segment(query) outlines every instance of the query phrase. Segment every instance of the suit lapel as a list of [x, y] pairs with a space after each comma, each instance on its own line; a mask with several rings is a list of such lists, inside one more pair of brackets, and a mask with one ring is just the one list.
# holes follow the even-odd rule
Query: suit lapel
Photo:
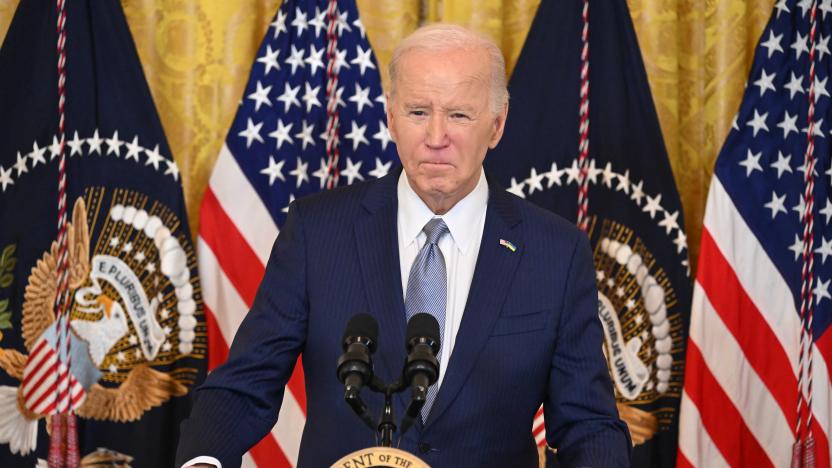
[[401, 368], [404, 352], [405, 315], [401, 283], [397, 233], [397, 206], [396, 187], [401, 168], [398, 169], [369, 186], [362, 204], [367, 211], [366, 215], [357, 219], [354, 226], [356, 246], [370, 312], [379, 322], [379, 340], [381, 345], [377, 353], [386, 371], [385, 377], [396, 379], [401, 375]]
[[[450, 361], [443, 370], [446, 374], [435, 403], [425, 424], [425, 429], [433, 424], [451, 404], [461, 389], [487, 340], [493, 324], [501, 310], [513, 279], [523, 251], [521, 232], [517, 227], [521, 220], [518, 212], [510, 196], [492, 180], [489, 179], [490, 193], [484, 229], [476, 266], [462, 320]], [[502, 240], [510, 241], [516, 248], [516, 252], [500, 244]]]

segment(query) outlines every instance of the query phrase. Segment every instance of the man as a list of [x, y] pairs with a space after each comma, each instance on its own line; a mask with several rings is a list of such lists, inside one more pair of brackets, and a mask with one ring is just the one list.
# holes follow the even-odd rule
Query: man
[[[558, 449], [561, 466], [627, 466], [630, 443], [626, 426], [618, 419], [602, 348], [593, 264], [586, 236], [569, 223], [510, 194], [485, 177], [482, 164], [487, 150], [500, 141], [508, 109], [504, 63], [499, 49], [488, 40], [457, 26], [435, 25], [418, 30], [400, 44], [391, 63], [388, 124], [404, 167], [378, 180], [323, 193], [294, 202], [274, 248], [256, 300], [237, 333], [226, 364], [215, 370], [196, 394], [192, 418], [183, 423], [177, 465], [207, 461], [224, 467], [240, 465], [240, 456], [274, 426], [285, 385], [301, 352], [306, 384], [307, 418], [299, 453], [299, 466], [326, 467], [349, 452], [376, 444], [375, 436], [343, 402], [343, 387], [335, 377], [335, 363], [341, 352], [341, 333], [352, 314], [368, 312], [380, 322], [379, 347], [374, 357], [376, 374], [389, 383], [402, 372], [406, 319], [416, 312], [431, 312], [440, 319], [441, 337], [439, 395], [429, 397], [421, 422], [403, 437], [398, 448], [414, 453], [434, 467], [537, 466], [537, 454], [531, 428], [536, 409], [544, 402], [548, 443]], [[382, 397], [365, 391], [364, 397], [377, 415]], [[396, 415], [404, 414], [406, 396], [395, 398]]]

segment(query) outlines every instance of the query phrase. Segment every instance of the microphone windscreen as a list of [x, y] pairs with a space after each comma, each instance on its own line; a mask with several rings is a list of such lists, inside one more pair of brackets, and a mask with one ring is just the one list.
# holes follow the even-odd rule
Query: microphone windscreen
[[408, 343], [415, 338], [427, 337], [436, 343], [440, 343], [440, 330], [438, 322], [433, 315], [426, 313], [416, 313], [410, 320], [407, 325], [406, 334], [406, 340]]
[[372, 315], [365, 313], [355, 314], [349, 321], [344, 332], [342, 341], [346, 341], [350, 337], [365, 337], [370, 339], [372, 346], [371, 352], [373, 351], [378, 340], [378, 324], [376, 320]]

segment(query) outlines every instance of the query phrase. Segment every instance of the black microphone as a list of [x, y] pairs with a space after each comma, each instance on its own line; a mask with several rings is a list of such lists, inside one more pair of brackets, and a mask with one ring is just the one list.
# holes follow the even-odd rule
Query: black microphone
[[377, 348], [378, 334], [378, 323], [372, 315], [362, 313], [352, 317], [347, 324], [342, 340], [342, 348], [344, 352], [337, 361], [337, 377], [345, 386], [344, 398], [361, 420], [371, 428], [374, 428], [374, 423], [367, 407], [360, 396], [360, 392], [364, 385], [370, 383], [373, 378], [373, 367], [371, 356]]
[[428, 387], [437, 381], [439, 374], [439, 363], [437, 359], [441, 344], [439, 324], [433, 315], [425, 313], [417, 313], [408, 322], [406, 332], [406, 349], [408, 353], [404, 369], [404, 380], [412, 387], [412, 398], [402, 422], [401, 435], [407, 430], [418, 417], [426, 399]]

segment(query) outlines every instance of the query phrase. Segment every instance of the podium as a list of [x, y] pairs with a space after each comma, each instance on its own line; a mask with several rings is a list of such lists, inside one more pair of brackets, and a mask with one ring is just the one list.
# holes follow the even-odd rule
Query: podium
[[380, 447], [371, 447], [356, 451], [343, 457], [333, 464], [330, 468], [363, 468], [367, 467], [388, 468], [431, 468], [426, 463], [411, 453], [396, 448], [379, 446]]

